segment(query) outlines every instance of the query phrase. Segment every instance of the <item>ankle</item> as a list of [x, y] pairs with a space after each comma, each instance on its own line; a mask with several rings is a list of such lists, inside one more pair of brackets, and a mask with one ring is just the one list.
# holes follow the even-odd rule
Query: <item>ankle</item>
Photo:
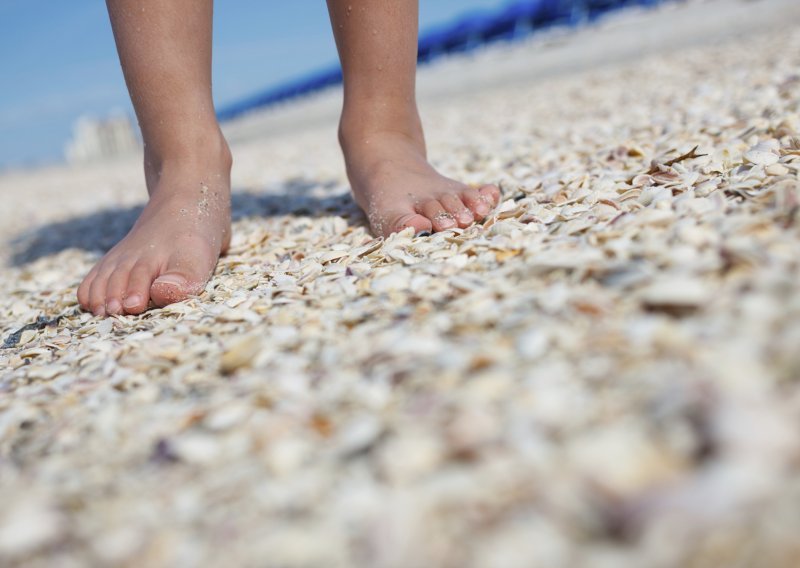
[[196, 134], [189, 138], [192, 142], [166, 145], [159, 147], [145, 143], [145, 169], [148, 180], [157, 181], [163, 174], [172, 172], [179, 173], [193, 171], [200, 175], [207, 174], [219, 175], [229, 178], [233, 160], [229, 146], [220, 129], [217, 127], [208, 131]]
[[418, 145], [424, 146], [424, 136], [421, 122], [416, 105], [413, 101], [401, 100], [390, 100], [382, 98], [362, 100], [355, 103], [348, 101], [344, 107], [339, 126], [339, 140], [342, 147], [345, 151], [355, 146], [359, 146], [369, 139], [386, 135], [401, 136]]

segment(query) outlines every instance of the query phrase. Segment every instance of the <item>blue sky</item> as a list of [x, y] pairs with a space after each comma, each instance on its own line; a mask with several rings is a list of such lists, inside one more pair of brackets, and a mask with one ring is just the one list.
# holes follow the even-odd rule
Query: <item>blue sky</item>
[[[101, 116], [116, 111], [132, 112], [117, 58], [104, 3], [100, 0], [0, 0], [0, 161], [0, 168], [58, 161], [75, 119], [84, 114]], [[218, 0], [215, 5], [214, 86], [216, 103], [221, 106], [275, 84], [336, 61], [336, 55], [323, 0], [296, 0], [289, 2], [257, 0]], [[446, 22], [471, 9], [503, 5], [507, 0], [421, 0], [421, 21], [423, 28]]]

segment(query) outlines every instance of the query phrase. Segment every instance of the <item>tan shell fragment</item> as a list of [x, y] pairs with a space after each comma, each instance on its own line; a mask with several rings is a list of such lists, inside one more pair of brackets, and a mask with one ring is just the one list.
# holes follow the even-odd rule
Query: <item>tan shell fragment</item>
[[25, 345], [29, 343], [34, 340], [38, 336], [38, 332], [34, 330], [30, 329], [23, 331], [17, 344], [19, 346]]
[[324, 253], [320, 256], [319, 261], [322, 265], [328, 263], [350, 256], [350, 252], [346, 250], [335, 250]]
[[767, 174], [774, 176], [783, 176], [789, 174], [789, 169], [782, 164], [778, 163], [773, 164], [768, 166], [765, 170]]
[[222, 356], [220, 363], [220, 371], [224, 374], [230, 374], [242, 368], [247, 367], [251, 364], [261, 350], [263, 339], [260, 335], [249, 335], [237, 340], [229, 346]]

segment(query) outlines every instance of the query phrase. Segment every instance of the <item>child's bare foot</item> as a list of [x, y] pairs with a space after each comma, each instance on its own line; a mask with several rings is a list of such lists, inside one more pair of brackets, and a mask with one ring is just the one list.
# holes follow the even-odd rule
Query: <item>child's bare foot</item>
[[227, 249], [230, 238], [230, 178], [231, 158], [226, 144], [222, 141], [222, 150], [210, 152], [214, 156], [200, 155], [188, 159], [168, 160], [145, 168], [150, 199], [133, 228], [90, 272], [79, 287], [78, 298], [81, 306], [98, 316], [143, 313], [150, 303], [161, 306], [180, 301], [200, 292], [212, 274], [219, 256]]
[[424, 139], [418, 117], [414, 113], [412, 120], [404, 121], [398, 126], [391, 121], [375, 120], [369, 121], [349, 119], [346, 112], [343, 118], [340, 135], [348, 173], [356, 201], [366, 213], [374, 233], [383, 237], [411, 226], [416, 233], [440, 231], [456, 227], [463, 228], [483, 219], [499, 201], [500, 191], [495, 185], [486, 185], [477, 189], [445, 177], [438, 173], [427, 161]]

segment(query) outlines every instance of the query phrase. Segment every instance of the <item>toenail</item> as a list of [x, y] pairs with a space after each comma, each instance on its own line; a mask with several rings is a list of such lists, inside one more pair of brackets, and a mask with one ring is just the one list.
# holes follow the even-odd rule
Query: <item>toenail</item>
[[433, 217], [433, 221], [438, 221], [440, 226], [444, 227], [448, 227], [456, 225], [456, 222], [452, 214], [445, 212], [440, 212]]
[[186, 280], [179, 276], [173, 275], [164, 275], [157, 278], [155, 282], [158, 283], [177, 286], [183, 286], [186, 284]]
[[106, 314], [105, 307], [102, 305], [97, 305], [93, 310], [93, 314], [98, 317], [104, 317]]
[[119, 312], [121, 308], [120, 301], [113, 299], [106, 303], [106, 311], [111, 314], [115, 314]]
[[143, 300], [139, 294], [133, 294], [133, 295], [126, 297], [123, 304], [126, 309], [132, 309], [140, 306]]

